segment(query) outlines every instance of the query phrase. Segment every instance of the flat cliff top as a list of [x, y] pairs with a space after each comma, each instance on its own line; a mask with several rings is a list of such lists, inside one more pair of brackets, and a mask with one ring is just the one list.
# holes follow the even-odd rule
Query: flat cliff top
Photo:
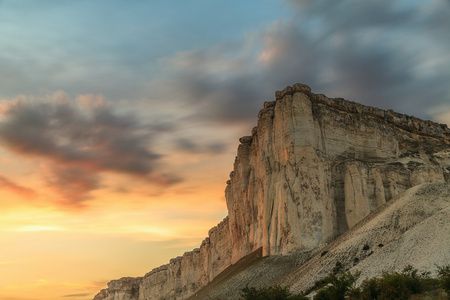
[[[392, 110], [385, 110], [370, 106], [368, 106], [340, 98], [329, 98], [322, 94], [313, 94], [309, 86], [298, 83], [292, 86], [288, 86], [284, 90], [275, 92], [276, 101], [280, 101], [296, 93], [303, 93], [308, 95], [313, 105], [322, 105], [341, 112], [342, 113], [358, 114], [370, 118], [374, 118], [382, 120], [393, 126], [412, 132], [428, 136], [446, 139], [449, 143], [450, 139], [450, 130], [446, 124], [442, 124], [428, 120], [423, 120], [416, 117], [395, 112]], [[275, 106], [274, 101], [270, 104], [266, 104], [265, 107]]]

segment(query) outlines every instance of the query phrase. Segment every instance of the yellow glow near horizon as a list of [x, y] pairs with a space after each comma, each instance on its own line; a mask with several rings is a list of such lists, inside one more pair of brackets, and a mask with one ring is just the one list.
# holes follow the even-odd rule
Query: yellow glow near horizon
[[62, 228], [57, 226], [53, 226], [35, 225], [27, 225], [29, 226], [24, 226], [14, 229], [13, 230], [13, 231], [24, 232], [28, 232], [47, 231], [61, 231], [64, 229]]
[[[167, 174], [174, 174], [182, 180], [175, 184], [169, 185], [152, 177], [153, 173], [141, 176], [120, 173], [97, 168], [93, 174], [99, 178], [99, 183], [86, 191], [85, 197], [70, 199], [61, 190], [62, 185], [52, 186], [50, 167], [52, 163], [58, 166], [59, 160], [44, 155], [34, 156], [30, 153], [9, 148], [0, 148], [0, 201], [2, 205], [0, 226], [0, 299], [35, 300], [57, 300], [68, 299], [90, 300], [111, 280], [126, 276], [142, 276], [154, 268], [167, 263], [171, 259], [200, 246], [208, 231], [223, 219], [227, 212], [224, 191], [235, 152], [234, 145], [223, 152], [204, 152], [175, 151], [170, 144], [174, 141], [162, 139], [158, 152], [167, 154], [159, 160]], [[236, 125], [226, 129], [216, 128], [215, 133], [225, 139], [235, 140], [241, 127]], [[196, 136], [209, 137], [208, 130], [201, 126], [190, 130], [197, 130]], [[210, 141], [206, 139], [199, 144], [209, 145]], [[63, 161], [69, 168], [73, 162]], [[90, 165], [82, 165], [89, 171]]]
[[[207, 178], [208, 174], [198, 174], [189, 181], [179, 184], [177, 188], [162, 194], [147, 194], [145, 183], [133, 182], [128, 186], [131, 190], [121, 193], [113, 189], [99, 189], [91, 193], [94, 198], [80, 207], [73, 207], [62, 205], [50, 197], [58, 197], [44, 187], [38, 191], [41, 196], [31, 200], [10, 190], [0, 191], [1, 200], [7, 205], [0, 219], [0, 269], [0, 299], [14, 298], [22, 300], [54, 300], [69, 299], [91, 300], [101, 289], [105, 288], [108, 281], [125, 276], [142, 276], [152, 269], [166, 263], [172, 258], [198, 247], [207, 234], [209, 229], [217, 224], [226, 214], [226, 207], [224, 197], [224, 183]], [[117, 186], [124, 183], [123, 179], [107, 175], [105, 179], [109, 186]], [[202, 184], [197, 183], [200, 178]]]

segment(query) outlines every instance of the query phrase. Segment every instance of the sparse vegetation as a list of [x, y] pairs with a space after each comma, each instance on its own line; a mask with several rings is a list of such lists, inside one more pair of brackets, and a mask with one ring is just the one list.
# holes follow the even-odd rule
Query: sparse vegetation
[[447, 293], [447, 299], [449, 299], [450, 300], [450, 265], [446, 265], [448, 266], [440, 267], [438, 265], [438, 272], [442, 289]]
[[361, 299], [398, 299], [400, 300], [409, 299], [411, 293], [406, 282], [406, 278], [402, 275], [398, 273], [386, 273], [380, 278], [374, 278], [365, 281], [361, 287]]
[[[438, 268], [439, 279], [430, 278], [430, 272], [420, 272], [411, 266], [406, 266], [402, 272], [386, 272], [380, 277], [364, 280], [360, 286], [356, 288], [356, 282], [360, 275], [359, 273], [353, 274], [346, 272], [338, 275], [334, 272], [342, 268], [342, 264], [338, 261], [332, 273], [323, 279], [316, 282], [312, 288], [308, 289], [305, 293], [308, 294], [314, 291], [318, 291], [313, 298], [315, 300], [341, 300], [345, 299], [354, 300], [370, 300], [374, 299], [391, 300], [422, 299], [444, 299], [444, 290], [447, 298], [450, 300], [450, 265]], [[277, 286], [259, 289], [253, 288], [246, 288], [241, 291], [241, 299], [246, 300], [300, 300], [309, 299], [303, 294], [294, 294], [290, 293], [289, 289]]]
[[336, 275], [342, 272], [343, 268], [343, 266], [341, 262], [339, 261], [337, 261], [334, 268], [333, 269], [333, 274]]
[[359, 273], [355, 274], [351, 274], [349, 271], [338, 276], [331, 274], [328, 276], [326, 281], [328, 282], [326, 286], [318, 291], [313, 300], [339, 300], [348, 299], [349, 297], [358, 296], [359, 292], [355, 287], [356, 280], [359, 278]]

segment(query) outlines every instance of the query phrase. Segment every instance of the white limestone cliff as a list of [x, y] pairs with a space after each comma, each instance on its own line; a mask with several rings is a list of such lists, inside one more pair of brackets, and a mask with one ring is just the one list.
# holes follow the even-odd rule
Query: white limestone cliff
[[118, 280], [113, 280], [108, 283], [108, 288], [103, 290], [95, 296], [93, 300], [102, 300], [106, 299], [111, 300], [138, 300], [139, 294], [139, 286], [142, 280], [142, 277], [135, 278], [129, 277], [125, 277]]
[[156, 299], [182, 299], [191, 295], [201, 287], [204, 286], [227, 267], [231, 264], [231, 253], [228, 216], [215, 227], [209, 231], [209, 237], [204, 240], [200, 247], [190, 252], [186, 252], [183, 256], [172, 259], [169, 264], [160, 267], [153, 270], [145, 275], [141, 283], [140, 288], [139, 300]]
[[[267, 102], [259, 113], [258, 124], [252, 131], [252, 135], [241, 138], [232, 172], [225, 191], [229, 216], [209, 233], [209, 237], [203, 241], [200, 248], [171, 260], [169, 264], [156, 269], [145, 275], [139, 285], [139, 300], [158, 299], [185, 299], [204, 286], [229, 266], [245, 256], [261, 248], [263, 255], [287, 254], [300, 251], [311, 251], [327, 244], [348, 229], [353, 227], [368, 214], [410, 187], [427, 182], [450, 182], [450, 131], [447, 126], [388, 111], [366, 106], [340, 99], [330, 99], [323, 95], [312, 94], [309, 87], [299, 84], [276, 93], [276, 101]], [[135, 298], [115, 298], [119, 291], [109, 288], [97, 296], [95, 300], [130, 300]]]
[[361, 272], [359, 283], [366, 279], [381, 276], [383, 272], [402, 271], [408, 264], [422, 271], [436, 275], [437, 267], [447, 265], [450, 258], [450, 225], [448, 221], [450, 216], [450, 185], [445, 183], [425, 183], [411, 188], [395, 197], [375, 213], [368, 216], [356, 226], [349, 230], [312, 257], [306, 262], [282, 278], [282, 285], [289, 286], [292, 292], [300, 292], [312, 287], [316, 281], [321, 279], [330, 274], [339, 262], [340, 269], [354, 273]]

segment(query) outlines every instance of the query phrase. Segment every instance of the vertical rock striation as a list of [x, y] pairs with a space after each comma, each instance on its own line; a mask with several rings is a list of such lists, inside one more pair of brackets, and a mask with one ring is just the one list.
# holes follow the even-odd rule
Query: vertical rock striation
[[314, 249], [328, 242], [341, 233], [352, 227], [371, 212], [398, 194], [413, 186], [426, 182], [448, 182], [448, 152], [450, 141], [450, 132], [446, 125], [436, 123], [339, 99], [330, 99], [323, 95], [312, 94], [308, 86], [297, 84], [276, 94], [276, 101], [265, 103], [264, 109], [259, 112], [258, 126], [252, 132], [252, 136], [241, 138], [233, 171], [226, 190], [232, 245], [232, 262], [262, 246], [264, 255], [285, 254], [293, 251]]
[[103, 290], [95, 296], [93, 300], [138, 300], [139, 296], [139, 286], [142, 281], [142, 277], [135, 278], [129, 277], [125, 277], [118, 280], [113, 280], [108, 283], [108, 288]]
[[[198, 249], [171, 260], [169, 264], [156, 269], [145, 275], [139, 286], [139, 300], [156, 299], [185, 299], [204, 286], [226, 268], [243, 257], [261, 248], [263, 255], [284, 255], [299, 251], [311, 251], [328, 243], [341, 233], [354, 226], [364, 217], [400, 193], [413, 186], [427, 182], [450, 182], [450, 131], [446, 125], [432, 122], [339, 99], [330, 99], [323, 95], [313, 94], [307, 85], [297, 84], [276, 94], [276, 101], [267, 102], [259, 113], [258, 124], [252, 131], [252, 135], [241, 138], [232, 172], [225, 191], [228, 211], [228, 217], [209, 232], [209, 236]], [[114, 298], [114, 292], [109, 288], [100, 293], [95, 300], [127, 300], [136, 298]]]
[[155, 269], [145, 275], [140, 286], [140, 291], [139, 300], [156, 299], [184, 299], [192, 294], [212, 280], [216, 276], [231, 264], [231, 254], [228, 216], [223, 221], [209, 231], [208, 237], [202, 243], [200, 247], [190, 252], [186, 252], [183, 256], [170, 260], [170, 263]]

